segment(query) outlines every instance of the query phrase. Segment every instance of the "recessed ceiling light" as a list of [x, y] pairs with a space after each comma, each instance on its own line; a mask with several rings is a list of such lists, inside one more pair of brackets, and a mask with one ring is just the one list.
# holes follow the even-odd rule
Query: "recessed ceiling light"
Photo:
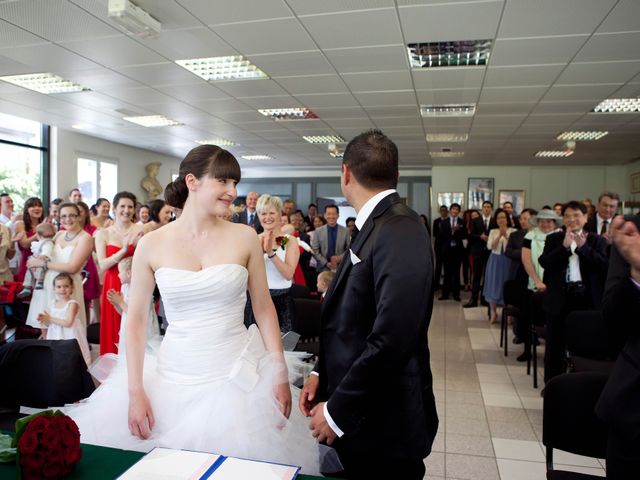
[[407, 45], [407, 50], [410, 63], [412, 68], [449, 67], [468, 66], [485, 66], [489, 58], [492, 44], [492, 39], [482, 40], [455, 41], [441, 42], [411, 43]]
[[259, 109], [258, 111], [265, 116], [270, 117], [278, 121], [287, 120], [296, 120], [315, 119], [319, 118], [317, 115], [307, 108], [294, 107], [296, 108], [267, 109]]
[[442, 151], [440, 152], [430, 152], [431, 157], [436, 158], [457, 158], [462, 157], [464, 156], [464, 152], [456, 151]]
[[598, 140], [602, 138], [609, 133], [606, 131], [566, 131], [559, 134], [555, 139], [565, 141], [572, 140], [583, 141]]
[[35, 74], [4, 76], [0, 77], [0, 80], [34, 91], [45, 94], [70, 93], [86, 91], [90, 89], [71, 81], [65, 79], [57, 75], [49, 73], [37, 73]]
[[162, 115], [152, 115], [149, 116], [123, 117], [123, 120], [140, 125], [146, 127], [158, 127], [175, 126], [182, 125], [180, 122], [170, 119]]
[[325, 135], [323, 136], [303, 136], [303, 139], [310, 143], [315, 144], [324, 144], [343, 143], [345, 142], [344, 138], [340, 136], [332, 135]]
[[230, 56], [216, 57], [192, 59], [176, 60], [175, 63], [202, 78], [208, 81], [223, 80], [249, 79], [268, 78], [266, 74], [256, 66], [239, 54], [238, 56]]
[[82, 124], [73, 124], [72, 127], [73, 129], [82, 130], [86, 130], [87, 128], [88, 127]]
[[344, 151], [331, 151], [333, 152], [329, 152], [330, 156], [334, 158], [343, 158], [344, 156]]
[[456, 104], [434, 105], [421, 105], [420, 109], [422, 117], [463, 117], [472, 116], [475, 114], [476, 104]]
[[267, 155], [258, 154], [254, 155], [243, 155], [242, 158], [248, 160], [270, 160], [274, 159], [274, 157]]
[[534, 156], [537, 157], [549, 157], [554, 158], [563, 157], [567, 157], [571, 156], [574, 152], [573, 150], [552, 150], [548, 151], [540, 151], [536, 152]]
[[464, 134], [452, 133], [435, 133], [433, 134], [427, 134], [426, 137], [427, 142], [437, 143], [440, 142], [452, 142], [450, 143], [459, 142], [467, 142], [469, 135], [465, 133]]
[[597, 113], [636, 113], [640, 112], [640, 98], [625, 98], [621, 99], [607, 99], [595, 106], [592, 112]]
[[225, 139], [221, 138], [211, 138], [213, 139], [201, 140], [196, 140], [195, 143], [197, 143], [201, 145], [213, 145], [229, 147], [238, 145], [236, 143], [230, 140]]

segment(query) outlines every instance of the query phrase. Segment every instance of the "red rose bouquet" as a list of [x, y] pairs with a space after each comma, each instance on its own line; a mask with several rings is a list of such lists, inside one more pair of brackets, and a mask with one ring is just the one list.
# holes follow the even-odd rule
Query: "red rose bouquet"
[[276, 244], [282, 248], [284, 251], [285, 249], [285, 247], [289, 240], [288, 236], [286, 235], [282, 235], [284, 236], [279, 236], [275, 238], [275, 240]]
[[[80, 460], [82, 452], [80, 445], [80, 433], [77, 426], [73, 420], [59, 411], [48, 410], [20, 419], [16, 422], [16, 434], [11, 446], [15, 448], [14, 454], [18, 469], [18, 479], [30, 480], [35, 479], [56, 479], [61, 478], [69, 474]], [[4, 460], [11, 459], [11, 452], [6, 448]]]

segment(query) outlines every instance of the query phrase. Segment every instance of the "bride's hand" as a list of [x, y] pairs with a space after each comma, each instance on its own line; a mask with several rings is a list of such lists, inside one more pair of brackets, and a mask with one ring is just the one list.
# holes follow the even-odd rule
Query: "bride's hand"
[[141, 439], [146, 439], [150, 437], [155, 422], [150, 402], [144, 391], [139, 393], [130, 395], [128, 418], [129, 427], [131, 434]]
[[288, 419], [291, 413], [292, 404], [291, 393], [290, 388], [288, 383], [283, 383], [276, 386], [275, 394], [278, 401], [280, 405], [280, 410], [283, 415]]

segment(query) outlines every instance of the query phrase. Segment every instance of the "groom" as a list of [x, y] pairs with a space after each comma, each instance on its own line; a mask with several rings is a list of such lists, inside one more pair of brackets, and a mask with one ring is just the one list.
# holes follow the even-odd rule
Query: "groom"
[[433, 302], [433, 268], [429, 235], [417, 214], [403, 204], [395, 189], [399, 177], [397, 146], [379, 130], [371, 130], [356, 137], [346, 146], [341, 173], [341, 185], [344, 195], [357, 212], [356, 225], [359, 232], [342, 262], [323, 302], [321, 346], [317, 367], [301, 391], [300, 406], [304, 415], [311, 416], [310, 427], [313, 436], [335, 446], [348, 478], [387, 478], [422, 479], [425, 472], [423, 460], [430, 452], [438, 424], [433, 393], [427, 337]]

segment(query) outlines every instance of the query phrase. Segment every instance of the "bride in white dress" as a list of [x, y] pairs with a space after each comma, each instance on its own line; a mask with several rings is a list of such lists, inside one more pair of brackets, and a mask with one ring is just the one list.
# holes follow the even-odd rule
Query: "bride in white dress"
[[[297, 410], [292, 414], [292, 402], [276, 313], [268, 291], [262, 250], [254, 229], [220, 219], [236, 197], [236, 185], [240, 178], [240, 167], [232, 154], [216, 146], [204, 145], [191, 150], [181, 164], [179, 178], [167, 186], [165, 197], [172, 206], [184, 209], [179, 219], [142, 237], [134, 257], [126, 326], [127, 369], [117, 369], [86, 401], [67, 409], [81, 429], [81, 442], [144, 451], [160, 446], [204, 451], [252, 459], [303, 466], [305, 473], [318, 473], [318, 444], [310, 435], [305, 418]], [[150, 300], [156, 281], [161, 293], [169, 325], [157, 356], [144, 356]], [[257, 325], [247, 329], [242, 321], [247, 289], [250, 293]]]

